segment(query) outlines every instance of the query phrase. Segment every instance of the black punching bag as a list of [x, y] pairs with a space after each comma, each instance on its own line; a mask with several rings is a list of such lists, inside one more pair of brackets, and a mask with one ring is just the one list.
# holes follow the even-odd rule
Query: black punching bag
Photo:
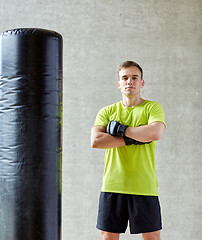
[[0, 39], [0, 240], [56, 240], [60, 239], [61, 214], [61, 146], [62, 90], [62, 39], [61, 35], [53, 31], [31, 28], [16, 29], [3, 32]]

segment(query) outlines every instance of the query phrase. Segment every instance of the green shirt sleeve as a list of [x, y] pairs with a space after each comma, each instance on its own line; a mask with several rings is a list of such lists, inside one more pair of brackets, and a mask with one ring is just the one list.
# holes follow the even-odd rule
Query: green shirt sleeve
[[154, 102], [154, 103], [151, 107], [149, 111], [148, 122], [148, 124], [152, 124], [150, 123], [158, 121], [164, 123], [165, 127], [166, 126], [164, 116], [164, 112], [162, 107], [160, 103], [156, 102]]
[[106, 127], [109, 121], [109, 118], [108, 109], [109, 108], [105, 107], [101, 109], [98, 113], [96, 117], [96, 119], [94, 123], [93, 127], [96, 126], [104, 126]]

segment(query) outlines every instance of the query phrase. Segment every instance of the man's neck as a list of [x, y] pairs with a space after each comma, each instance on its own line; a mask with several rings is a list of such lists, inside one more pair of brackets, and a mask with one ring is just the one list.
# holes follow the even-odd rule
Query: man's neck
[[139, 97], [126, 97], [124, 94], [123, 97], [123, 105], [127, 107], [134, 107], [138, 105], [139, 105], [145, 101], [145, 100]]

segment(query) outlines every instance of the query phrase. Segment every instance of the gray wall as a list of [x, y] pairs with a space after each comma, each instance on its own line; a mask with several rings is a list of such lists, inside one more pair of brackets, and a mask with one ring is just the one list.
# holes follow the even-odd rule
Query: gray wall
[[[90, 149], [90, 131], [96, 115], [100, 108], [122, 99], [116, 85], [117, 77], [117, 67], [123, 60], [136, 60], [144, 69], [144, 77], [146, 84], [141, 95], [147, 99], [159, 101], [165, 110], [167, 129], [162, 139], [157, 145], [156, 156], [159, 190], [162, 209], [164, 229], [162, 235], [162, 240], [200, 240], [202, 233], [201, 223], [202, 215], [202, 196], [201, 187], [202, 183], [201, 142], [201, 124], [202, 112], [201, 108], [202, 42], [202, 0], [196, 0], [101, 0], [62, 0], [58, 1], [54, 0], [0, 0], [0, 31], [22, 27], [37, 27], [55, 30], [63, 35], [64, 43], [64, 91], [63, 168], [63, 239], [76, 240], [80, 239], [87, 240], [100, 239], [100, 234], [95, 228], [98, 198], [104, 166], [103, 162], [104, 150]], [[133, 236], [128, 233], [119, 239], [141, 239], [141, 235]]]

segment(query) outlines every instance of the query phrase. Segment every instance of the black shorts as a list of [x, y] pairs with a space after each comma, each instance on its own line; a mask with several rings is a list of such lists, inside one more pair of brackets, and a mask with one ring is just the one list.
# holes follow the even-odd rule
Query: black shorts
[[128, 222], [129, 220], [130, 233], [133, 234], [143, 233], [157, 231], [162, 229], [161, 216], [160, 206], [159, 201], [157, 196], [146, 196], [126, 194], [112, 193], [105, 192], [101, 192], [99, 202], [99, 207], [98, 214], [97, 223], [96, 227], [100, 230], [108, 232], [119, 233], [124, 233], [127, 228]]

